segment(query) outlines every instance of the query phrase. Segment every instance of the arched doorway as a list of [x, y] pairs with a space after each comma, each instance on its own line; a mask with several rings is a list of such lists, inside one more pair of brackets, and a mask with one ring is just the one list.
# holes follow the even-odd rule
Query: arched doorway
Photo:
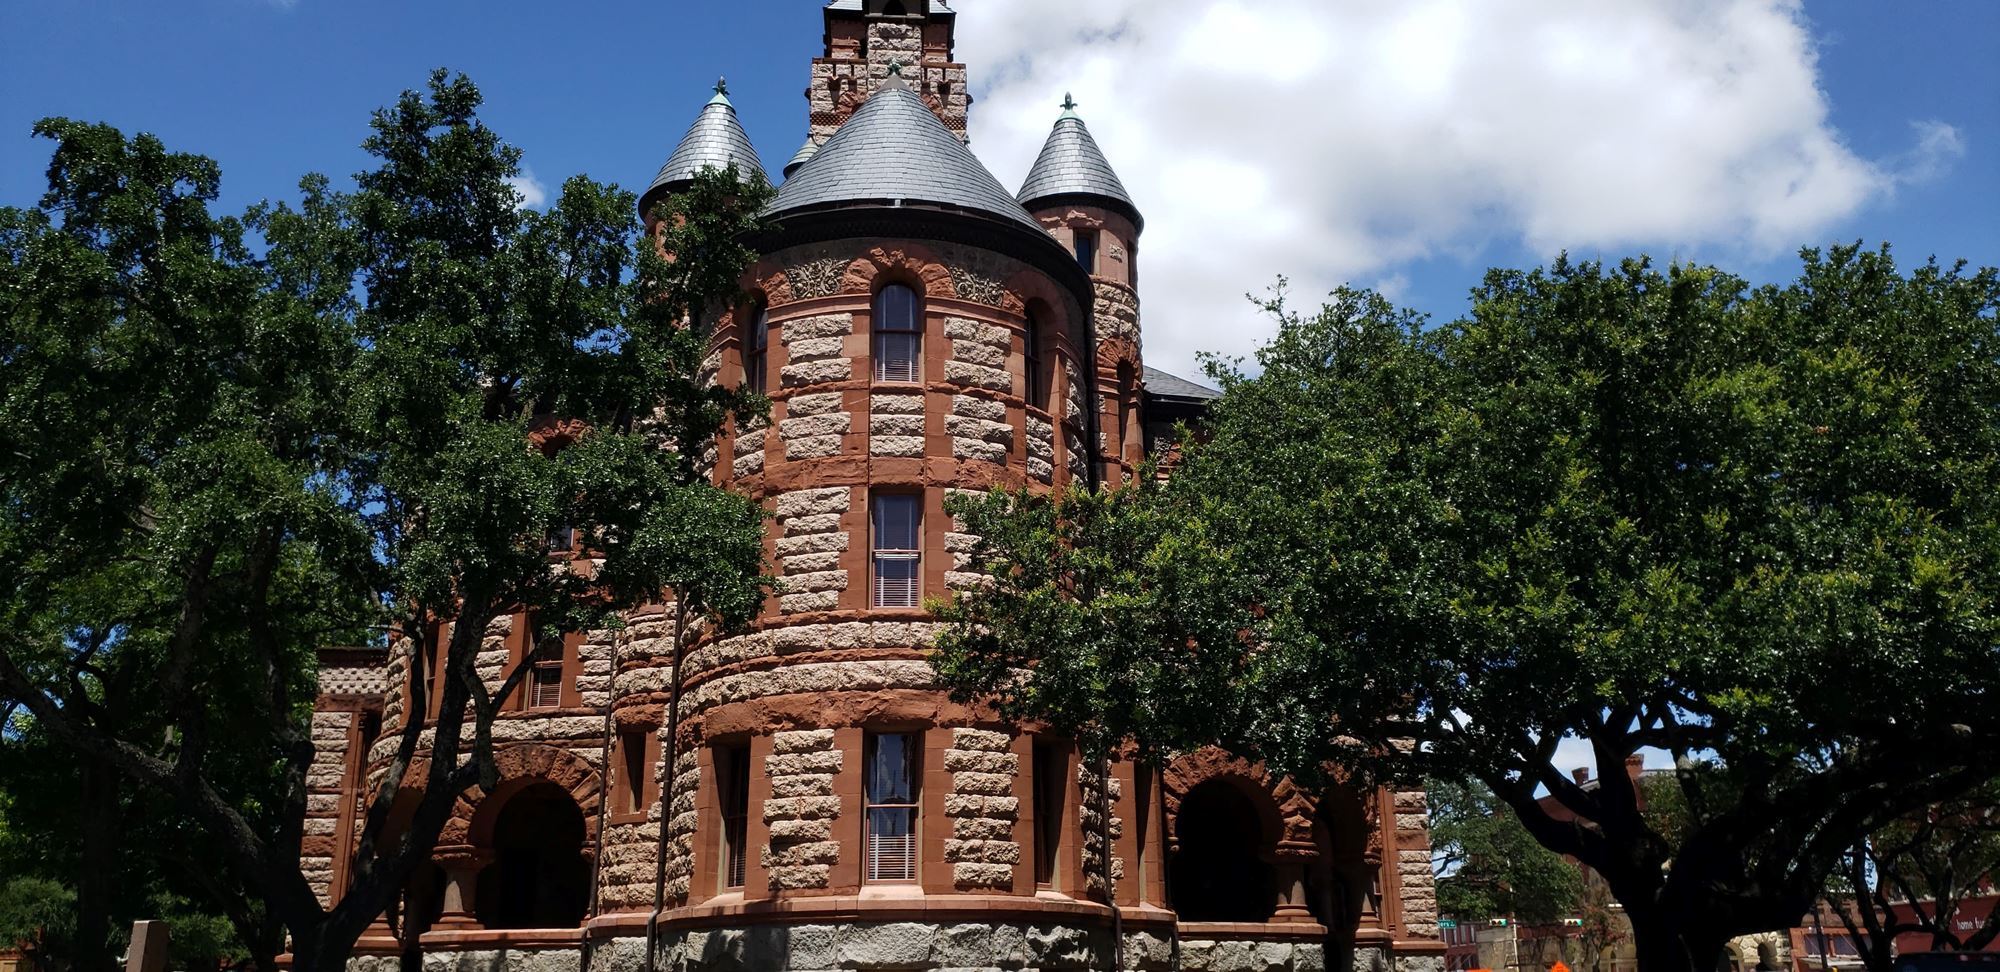
[[475, 898], [479, 923], [493, 930], [572, 928], [580, 925], [588, 908], [590, 871], [582, 850], [586, 833], [585, 818], [569, 792], [551, 782], [535, 783], [510, 796], [500, 810], [492, 831], [493, 862], [480, 874]]
[[1217, 779], [1200, 784], [1182, 797], [1174, 829], [1178, 845], [1169, 869], [1171, 903], [1183, 922], [1265, 922], [1274, 914], [1277, 893], [1272, 865], [1265, 857], [1267, 841], [1257, 808], [1243, 791], [1229, 781]]

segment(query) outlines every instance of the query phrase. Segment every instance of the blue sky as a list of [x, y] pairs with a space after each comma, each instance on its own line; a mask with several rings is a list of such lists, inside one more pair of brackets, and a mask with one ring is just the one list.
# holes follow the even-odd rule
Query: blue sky
[[[1084, 113], [1149, 216], [1141, 268], [1151, 360], [1185, 374], [1199, 349], [1244, 353], [1267, 331], [1240, 297], [1287, 273], [1303, 298], [1345, 281], [1374, 287], [1443, 319], [1458, 314], [1485, 266], [1541, 264], [1558, 249], [1610, 258], [1634, 252], [1717, 262], [1761, 281], [1789, 276], [1798, 245], [1857, 239], [1893, 241], [1906, 261], [1934, 254], [2000, 264], [2000, 3], [1993, 0], [1667, 0], [1604, 5], [1596, 0], [1415, 0], [1397, 5], [1321, 0], [961, 0], [960, 55], [973, 71], [973, 146], [1006, 183], [1019, 181], [1066, 89], [1076, 88]], [[642, 189], [723, 73], [765, 162], [778, 167], [804, 139], [807, 63], [820, 49], [819, 0], [560, 4], [447, 0], [19, 0], [0, 6], [0, 205], [30, 205], [40, 193], [47, 148], [27, 135], [36, 117], [61, 114], [150, 132], [223, 163], [226, 208], [289, 195], [302, 172], [354, 173], [369, 112], [441, 65], [469, 73], [487, 92], [486, 120], [522, 149], [533, 176], [551, 189], [576, 172]]]

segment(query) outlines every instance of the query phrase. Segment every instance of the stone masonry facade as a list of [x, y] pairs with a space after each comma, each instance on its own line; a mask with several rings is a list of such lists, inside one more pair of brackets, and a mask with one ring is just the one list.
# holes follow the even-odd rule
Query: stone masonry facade
[[[952, 498], [1001, 489], [1044, 491], [1124, 481], [1145, 459], [1138, 213], [1130, 203], [1076, 195], [987, 215], [910, 196], [891, 205], [873, 197], [775, 229], [742, 284], [755, 301], [716, 320], [703, 372], [715, 383], [745, 382], [754, 312], [769, 324], [762, 379], [773, 406], [767, 418], [734, 424], [705, 455], [704, 474], [768, 511], [766, 561], [780, 585], [744, 630], [714, 631], [695, 619], [676, 658], [674, 604], [644, 604], [610, 629], [564, 634], [559, 657], [536, 655], [529, 615], [501, 616], [480, 631], [475, 673], [491, 689], [526, 664], [530, 687], [502, 702], [492, 730], [498, 781], [458, 796], [429, 870], [413, 879], [401, 923], [380, 922], [361, 940], [356, 972], [390, 972], [413, 936], [433, 972], [641, 972], [650, 927], [659, 930], [653, 972], [889, 970], [1108, 970], [1229, 972], [1443, 972], [1423, 791], [1355, 783], [1311, 792], [1219, 750], [1183, 754], [1158, 766], [1083, 750], [1056, 730], [941, 690], [928, 657], [940, 627], [926, 608], [876, 595], [885, 556], [908, 565], [919, 600], [956, 597], [990, 583], [973, 560], [978, 541], [946, 508]], [[373, 787], [387, 775], [408, 721], [436, 684], [414, 684], [410, 641], [385, 650], [324, 652], [303, 856], [315, 892], [331, 903], [343, 893]], [[808, 137], [822, 149], [872, 96], [902, 87], [923, 101], [909, 110], [953, 152], [966, 153], [968, 75], [953, 53], [956, 14], [937, 1], [837, 0], [826, 8], [827, 51], [810, 66]], [[917, 303], [913, 361], [877, 381], [877, 308], [887, 287], [908, 288]], [[1226, 845], [1254, 865], [1229, 893], [1201, 900], [1181, 869]], [[878, 512], [914, 516], [915, 549], [879, 547]], [[417, 725], [417, 759], [405, 787], [420, 787], [434, 729]], [[551, 568], [588, 573], [598, 565], [584, 549], [553, 556]], [[408, 807], [391, 810], [391, 838]]]

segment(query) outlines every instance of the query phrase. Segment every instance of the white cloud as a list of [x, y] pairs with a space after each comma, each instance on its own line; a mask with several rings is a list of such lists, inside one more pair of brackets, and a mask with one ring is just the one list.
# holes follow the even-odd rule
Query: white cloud
[[532, 170], [524, 166], [521, 170], [521, 174], [505, 180], [521, 197], [520, 208], [539, 209], [546, 205], [549, 199], [549, 189], [536, 178]]
[[1488, 245], [1520, 243], [1536, 252], [1700, 248], [1773, 255], [1809, 241], [1893, 186], [1964, 150], [1955, 128], [1920, 128], [1918, 152], [1880, 165], [1855, 155], [1832, 126], [1800, 0], [1516, 0], [1404, 0], [1395, 4], [1346, 0], [981, 0], [962, 4], [959, 54], [975, 71], [974, 146], [1005, 183], [1018, 186], [1069, 91], [1149, 220], [1140, 267], [1151, 361], [1171, 369], [1189, 369], [1195, 350], [1246, 353], [1270, 331], [1242, 297], [1287, 273], [1302, 298], [1347, 281], [1397, 283], [1399, 266], [1425, 256], [1477, 257]]
[[1910, 123], [1917, 143], [1910, 151], [1897, 159], [1894, 166], [1897, 181], [1901, 184], [1917, 185], [1933, 182], [1943, 177], [1967, 152], [1965, 137], [1957, 127], [1937, 120], [1923, 120]]

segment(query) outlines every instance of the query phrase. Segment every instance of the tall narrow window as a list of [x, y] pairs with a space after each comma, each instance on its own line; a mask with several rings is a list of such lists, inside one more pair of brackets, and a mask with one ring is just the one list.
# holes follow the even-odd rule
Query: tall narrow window
[[1065, 805], [1065, 771], [1067, 762], [1061, 749], [1051, 744], [1037, 743], [1034, 748], [1032, 765], [1033, 807], [1035, 816], [1034, 853], [1035, 879], [1038, 886], [1051, 887], [1055, 884]]
[[748, 855], [747, 832], [749, 805], [750, 752], [746, 745], [719, 746], [714, 754], [722, 822], [721, 884], [726, 890], [745, 887]]
[[540, 641], [533, 654], [534, 660], [530, 680], [528, 707], [535, 709], [555, 708], [560, 707], [567, 639], [560, 635], [552, 635]]
[[921, 496], [909, 494], [885, 494], [874, 496], [872, 504], [872, 606], [879, 608], [914, 608], [920, 606], [921, 588], [921, 517]]
[[646, 755], [648, 734], [643, 730], [628, 730], [621, 733], [619, 739], [624, 809], [627, 813], [641, 813], [646, 811], [647, 764]]
[[1077, 230], [1074, 235], [1076, 256], [1079, 264], [1087, 273], [1095, 273], [1097, 269], [1097, 254], [1099, 238], [1095, 231]]
[[743, 361], [745, 372], [745, 386], [753, 391], [763, 395], [767, 390], [769, 331], [768, 310], [760, 303], [755, 309], [753, 322], [744, 344]]
[[1024, 338], [1025, 378], [1025, 397], [1029, 405], [1038, 408], [1047, 408], [1048, 381], [1045, 372], [1043, 323], [1032, 310], [1026, 314]]
[[920, 302], [915, 291], [903, 285], [890, 285], [882, 290], [876, 300], [873, 326], [874, 336], [875, 377], [878, 382], [916, 382], [920, 380], [921, 342], [922, 335]]
[[913, 734], [871, 734], [866, 741], [866, 864], [868, 881], [912, 881], [916, 880], [917, 766], [917, 736]]

